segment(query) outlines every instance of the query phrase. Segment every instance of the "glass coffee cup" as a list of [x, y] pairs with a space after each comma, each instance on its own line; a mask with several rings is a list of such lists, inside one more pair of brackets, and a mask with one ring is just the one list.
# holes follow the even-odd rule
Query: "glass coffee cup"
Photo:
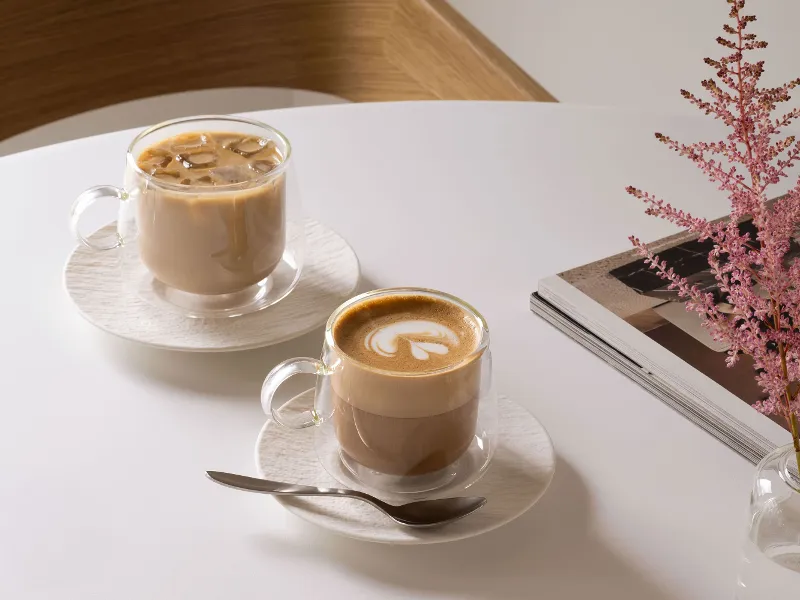
[[[394, 288], [367, 292], [344, 303], [330, 317], [326, 325], [321, 359], [294, 358], [277, 365], [265, 379], [261, 393], [262, 407], [278, 424], [297, 429], [315, 425], [315, 444], [319, 460], [333, 477], [345, 484], [391, 494], [420, 494], [456, 487], [462, 489], [477, 481], [488, 466], [496, 445], [497, 403], [493, 388], [488, 326], [478, 311], [459, 298], [438, 291], [419, 288]], [[306, 412], [286, 411], [285, 407], [296, 403], [277, 398], [278, 387], [295, 374], [316, 374], [313, 406]]]
[[[71, 209], [71, 227], [78, 241], [96, 251], [118, 251], [123, 276], [148, 301], [192, 317], [230, 317], [261, 310], [285, 297], [297, 284], [303, 265], [305, 234], [300, 199], [290, 174], [291, 144], [281, 132], [263, 123], [246, 118], [226, 116], [199, 116], [163, 122], [140, 133], [128, 146], [123, 188], [107, 185], [91, 188], [80, 195]], [[86, 210], [105, 197], [119, 200], [117, 224], [88, 236], [81, 228]]]

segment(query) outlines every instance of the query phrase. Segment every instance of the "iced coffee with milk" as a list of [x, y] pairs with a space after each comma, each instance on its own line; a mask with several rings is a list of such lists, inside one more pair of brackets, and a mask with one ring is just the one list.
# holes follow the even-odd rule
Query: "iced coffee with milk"
[[137, 205], [138, 241], [141, 259], [153, 276], [167, 286], [194, 294], [215, 295], [239, 292], [266, 279], [280, 262], [286, 241], [285, 175], [279, 169], [285, 158], [274, 142], [257, 136], [232, 132], [190, 132], [170, 137], [144, 149], [136, 159], [137, 167], [146, 175]]

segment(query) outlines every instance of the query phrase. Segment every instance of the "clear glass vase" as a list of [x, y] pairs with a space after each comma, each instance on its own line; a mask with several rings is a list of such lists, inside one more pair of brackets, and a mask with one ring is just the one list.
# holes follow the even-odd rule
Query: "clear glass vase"
[[736, 599], [741, 600], [781, 600], [800, 597], [800, 479], [795, 451], [791, 444], [777, 449], [765, 457], [758, 466], [751, 496], [749, 533], [744, 546], [742, 561], [740, 566]]

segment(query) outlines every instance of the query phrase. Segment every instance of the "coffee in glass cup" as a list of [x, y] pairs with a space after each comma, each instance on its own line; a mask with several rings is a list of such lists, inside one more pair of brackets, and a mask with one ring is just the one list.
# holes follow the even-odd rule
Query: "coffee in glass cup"
[[[281, 364], [268, 375], [261, 392], [264, 407], [278, 422], [293, 427], [316, 425], [320, 459], [334, 477], [372, 489], [396, 493], [434, 491], [458, 479], [463, 484], [476, 479], [487, 466], [495, 444], [496, 402], [492, 390], [488, 329], [482, 316], [464, 301], [441, 292], [416, 288], [398, 288], [373, 291], [348, 301], [332, 314], [326, 327], [322, 359], [293, 359]], [[318, 374], [313, 411], [298, 420], [286, 419], [274, 397], [278, 387], [287, 377], [297, 373]], [[329, 463], [333, 447], [342, 470]]]
[[[304, 244], [304, 226], [297, 193], [287, 191], [291, 147], [283, 134], [263, 123], [239, 117], [201, 116], [165, 122], [140, 133], [129, 146], [123, 187], [99, 186], [82, 193], [72, 208], [72, 228], [79, 241], [96, 250], [119, 250], [126, 277], [135, 282], [141, 295], [157, 304], [196, 317], [235, 316], [262, 309], [286, 296], [297, 283], [302, 268]], [[81, 234], [79, 224], [84, 211], [102, 197], [114, 197], [121, 201], [115, 235], [109, 243]]]
[[[281, 261], [285, 242], [285, 175], [280, 172], [269, 178], [270, 173], [278, 169], [285, 159], [274, 140], [232, 132], [191, 132], [179, 134], [159, 141], [143, 150], [137, 158], [137, 167], [154, 178], [157, 184], [142, 187], [138, 208], [139, 248], [142, 261], [158, 280], [170, 287], [190, 293], [210, 295], [237, 293], [267, 278]], [[253, 184], [265, 178], [262, 184], [224, 191], [226, 187], [239, 184]], [[185, 186], [192, 186], [192, 194], [185, 193]]]

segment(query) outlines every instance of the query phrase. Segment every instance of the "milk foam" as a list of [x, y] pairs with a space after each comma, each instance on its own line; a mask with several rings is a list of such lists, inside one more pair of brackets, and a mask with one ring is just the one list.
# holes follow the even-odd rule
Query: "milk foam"
[[365, 338], [364, 342], [366, 349], [384, 357], [395, 357], [398, 351], [400, 339], [404, 340], [409, 344], [412, 356], [418, 360], [428, 360], [431, 354], [445, 355], [449, 353], [450, 349], [459, 345], [459, 338], [452, 330], [443, 324], [427, 320], [405, 320], [391, 323], [387, 325], [371, 330]]

